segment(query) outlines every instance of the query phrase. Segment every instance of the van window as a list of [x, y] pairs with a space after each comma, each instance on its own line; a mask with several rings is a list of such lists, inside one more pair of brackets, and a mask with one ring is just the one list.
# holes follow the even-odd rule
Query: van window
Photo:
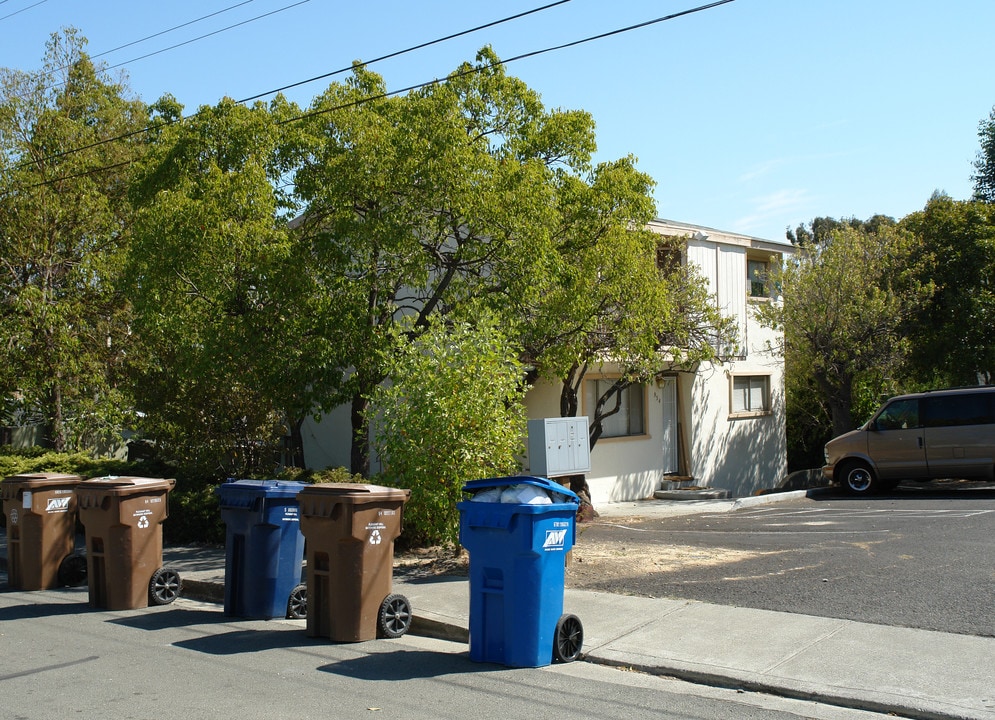
[[887, 430], [906, 429], [919, 427], [919, 402], [916, 398], [893, 401], [883, 408], [875, 420], [875, 428], [879, 430]]
[[923, 399], [923, 422], [926, 427], [943, 427], [969, 425], [989, 424], [993, 423], [992, 401], [993, 393], [974, 393], [957, 395], [929, 397]]

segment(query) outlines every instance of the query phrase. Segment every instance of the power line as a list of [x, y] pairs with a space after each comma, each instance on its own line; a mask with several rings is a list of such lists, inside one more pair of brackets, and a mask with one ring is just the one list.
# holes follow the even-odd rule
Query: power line
[[[136, 40], [129, 42], [99, 53], [88, 55], [91, 60], [105, 56], [118, 51], [195, 24], [238, 8], [256, 0], [243, 0], [236, 4], [166, 29]], [[60, 71], [71, 67], [71, 62], [50, 71], [44, 74], [50, 77]], [[59, 86], [65, 83], [55, 83], [42, 88], [48, 90]], [[1, 5], [10, 0], [0, 0]]]
[[113, 69], [129, 63], [148, 58], [161, 53], [196, 42], [201, 40], [256, 21], [279, 13], [310, 2], [310, 0], [299, 0], [299, 1], [277, 9], [226, 27], [150, 53], [110, 66], [106, 69]]
[[[51, 154], [42, 158], [25, 162], [17, 167], [21, 168], [50, 160], [56, 159], [114, 142], [119, 140], [123, 140], [184, 120], [190, 119], [197, 116], [199, 111], [188, 116], [165, 123], [158, 123], [114, 137], [108, 138], [86, 145]], [[364, 67], [378, 61], [408, 53], [453, 38], [508, 22], [515, 19], [569, 2], [571, 0], [556, 0], [558, 1], [534, 9], [482, 25], [475, 28], [450, 35], [442, 38], [427, 42], [359, 64]], [[350, 70], [351, 66], [330, 73], [259, 94], [236, 102], [243, 103], [279, 92], [285, 89], [294, 87]]]
[[[180, 24], [147, 36], [90, 56], [91, 59], [98, 58], [161, 36], [182, 28], [198, 23], [255, 1], [256, 0], [243, 0], [243, 1], [201, 17]], [[63, 66], [60, 70], [69, 66]]]
[[[5, 20], [21, 13], [45, 3], [48, 0], [40, 0], [33, 4], [9, 14], [2, 17], [0, 17], [0, 21]], [[8, 0], [4, 0], [5, 3]]]
[[[451, 74], [446, 78], [428, 81], [409, 86], [405, 88], [372, 96], [367, 96], [348, 103], [305, 113], [279, 122], [279, 126], [391, 97], [416, 90], [442, 84], [452, 79], [471, 75], [521, 60], [581, 45], [715, 8], [735, 1], [733, 0], [717, 0], [710, 3], [636, 24], [566, 43], [522, 54], [503, 60]], [[148, 132], [154, 128], [166, 126], [161, 123], [88, 145], [58, 153], [30, 162], [35, 163], [57, 158]], [[79, 174], [47, 180], [27, 186], [23, 189], [28, 189], [53, 184], [62, 180], [83, 177], [119, 167], [131, 161], [127, 161], [113, 165], [97, 168]], [[166, 125], [196, 117], [197, 113], [171, 122]]]
[[[199, 36], [131, 59], [107, 66], [104, 70], [110, 70], [172, 50], [231, 30], [310, 2], [312, 0], [299, 0], [299, 1], [274, 10]], [[154, 37], [169, 32], [174, 29], [198, 22], [200, 20], [191, 21], [183, 25], [159, 33], [149, 37]], [[150, 38], [145, 38], [101, 54], [107, 54], [116, 50], [136, 44]], [[65, 85], [64, 81], [45, 87], [48, 89]], [[210, 17], [226, 10], [223, 10], [205, 17]], [[243, 5], [254, 0], [248, 0], [239, 4]]]
[[[552, 3], [508, 17], [440, 38], [413, 46], [403, 50], [390, 53], [368, 61], [357, 63], [357, 67], [363, 67], [437, 44], [524, 17], [572, 1], [570, 0], [560, 0]], [[350, 71], [354, 68], [351, 66], [320, 75], [246, 98], [236, 102], [244, 103], [327, 78]]]
[[692, 14], [733, 2], [735, 0], [718, 0], [711, 3], [644, 22], [559, 45], [518, 55], [483, 66], [470, 68], [464, 71], [454, 73], [446, 78], [428, 81], [409, 86], [398, 90], [365, 97], [355, 101], [341, 105], [305, 113], [296, 117], [281, 121], [279, 125], [285, 124], [382, 99], [447, 82], [451, 79], [470, 75], [521, 60], [573, 47]]

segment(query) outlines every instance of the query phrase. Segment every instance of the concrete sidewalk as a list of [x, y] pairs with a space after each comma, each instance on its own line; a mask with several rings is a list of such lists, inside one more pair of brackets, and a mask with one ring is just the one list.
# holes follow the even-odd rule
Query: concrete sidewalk
[[[968, 636], [678, 600], [655, 599], [567, 589], [564, 594], [564, 611], [579, 616], [584, 628], [583, 658], [587, 661], [622, 667], [713, 685], [759, 691], [914, 718], [966, 718], [995, 720], [995, 638]], [[464, 642], [468, 641], [470, 585], [466, 576], [395, 577], [394, 590], [407, 596], [415, 613], [410, 633]], [[166, 547], [163, 565], [179, 571], [184, 583], [183, 597], [223, 603], [225, 563], [223, 548]], [[602, 516], [655, 516], [707, 511], [716, 512], [805, 494], [801, 492], [741, 500], [653, 501], [598, 507]], [[6, 566], [6, 535], [1, 533], [0, 567]]]

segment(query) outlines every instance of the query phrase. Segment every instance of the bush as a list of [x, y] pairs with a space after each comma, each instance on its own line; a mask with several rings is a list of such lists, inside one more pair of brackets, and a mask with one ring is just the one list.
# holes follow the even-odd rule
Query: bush
[[384, 467], [382, 484], [411, 489], [410, 501], [404, 506], [404, 545], [458, 544], [458, 502], [462, 497], [461, 488], [467, 480], [511, 474], [520, 468], [518, 457], [524, 450], [526, 415], [523, 402], [525, 387], [520, 383], [524, 374], [513, 347], [494, 325], [486, 322], [475, 325], [436, 325], [400, 352], [391, 371], [392, 384], [379, 387], [371, 399], [375, 444]]
[[0, 453], [0, 476], [5, 477], [22, 474], [48, 472], [80, 475], [83, 480], [97, 477], [114, 476], [133, 476], [177, 479], [176, 488], [169, 494], [169, 516], [163, 524], [164, 537], [171, 543], [224, 543], [225, 533], [214, 489], [223, 479], [178, 472], [174, 467], [155, 461], [130, 462], [96, 457], [86, 453], [57, 453], [40, 447], [21, 450], [6, 449], [6, 453]]
[[[85, 453], [57, 453], [41, 448], [31, 448], [22, 450], [7, 449], [6, 453], [0, 452], [0, 477], [31, 473], [49, 472], [75, 474], [84, 479], [109, 476], [132, 476], [176, 479], [176, 486], [168, 497], [169, 515], [163, 524], [164, 540], [174, 544], [224, 544], [226, 540], [226, 527], [221, 517], [219, 498], [215, 489], [228, 478], [181, 469], [156, 461], [129, 462], [95, 457]], [[311, 483], [344, 482], [367, 482], [361, 475], [354, 475], [344, 468], [316, 471], [288, 468], [275, 475], [269, 475], [256, 479], [280, 479]]]

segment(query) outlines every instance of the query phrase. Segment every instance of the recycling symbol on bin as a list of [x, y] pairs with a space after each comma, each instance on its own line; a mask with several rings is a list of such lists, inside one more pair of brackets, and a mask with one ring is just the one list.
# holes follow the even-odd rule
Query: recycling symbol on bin
[[12, 525], [16, 525], [19, 518], [17, 508], [13, 508], [10, 513], [10, 520]]
[[380, 531], [375, 529], [376, 530], [372, 530], [370, 537], [370, 545], [378, 545], [382, 543], [382, 537]]
[[149, 527], [149, 521], [147, 516], [141, 516], [138, 521], [137, 527], [143, 529]]

